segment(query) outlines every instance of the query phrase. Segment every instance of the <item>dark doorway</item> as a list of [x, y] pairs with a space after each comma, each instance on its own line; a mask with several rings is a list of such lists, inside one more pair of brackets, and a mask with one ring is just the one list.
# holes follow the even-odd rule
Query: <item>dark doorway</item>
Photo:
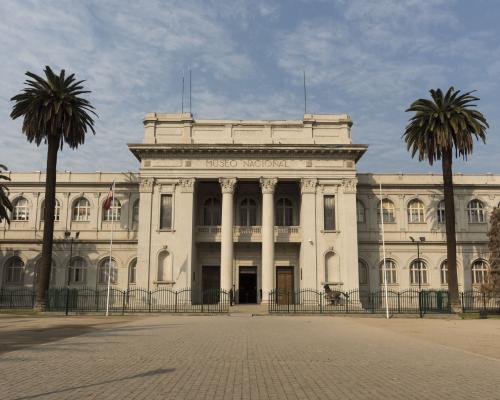
[[294, 267], [276, 267], [276, 300], [278, 304], [292, 304], [294, 297]]
[[240, 265], [239, 270], [239, 285], [238, 298], [239, 304], [257, 303], [257, 266], [241, 267]]
[[214, 304], [219, 302], [220, 292], [220, 266], [202, 266], [202, 298], [204, 304]]

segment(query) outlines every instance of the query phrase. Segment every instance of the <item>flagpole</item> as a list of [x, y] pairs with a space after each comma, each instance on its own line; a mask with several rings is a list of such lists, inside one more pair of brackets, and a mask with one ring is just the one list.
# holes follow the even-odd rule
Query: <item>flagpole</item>
[[389, 319], [388, 297], [387, 276], [387, 271], [385, 243], [384, 221], [383, 214], [383, 204], [382, 187], [381, 182], [379, 187], [380, 195], [380, 213], [381, 217], [382, 237], [383, 259], [383, 276], [385, 296], [386, 312], [386, 318]]
[[110, 208], [111, 208], [111, 224], [110, 247], [110, 251], [108, 267], [108, 276], [107, 289], [106, 312], [106, 316], [110, 315], [109, 314], [109, 306], [110, 292], [111, 276], [112, 254], [113, 236], [115, 216], [113, 212], [114, 211], [112, 208], [114, 200], [115, 192], [115, 183], [113, 180], [112, 189], [112, 196]]

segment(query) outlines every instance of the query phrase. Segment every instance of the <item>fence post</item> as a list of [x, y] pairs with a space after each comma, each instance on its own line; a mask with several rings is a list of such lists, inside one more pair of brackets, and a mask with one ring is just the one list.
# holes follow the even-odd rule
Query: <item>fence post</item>
[[349, 306], [349, 297], [344, 294], [344, 298], [346, 311], [344, 312], [348, 313], [349, 311], [348, 304]]
[[178, 307], [178, 291], [176, 291], [175, 294], [175, 305], [174, 312], [177, 313]]
[[100, 311], [99, 310], [99, 291], [97, 290], [95, 291], [96, 307], [96, 312]]
[[[461, 300], [462, 310], [464, 313], [466, 309], [464, 299], [464, 292], [461, 292]], [[451, 303], [450, 305], [450, 310], [451, 308]]]
[[324, 313], [323, 312], [323, 293], [321, 292], [319, 292], [319, 297], [320, 297], [319, 301], [320, 305], [320, 314]]
[[371, 303], [371, 309], [373, 315], [375, 311], [375, 293], [373, 292], [369, 292], [369, 296]]
[[401, 294], [398, 290], [397, 296], [397, 300], [398, 314], [402, 313], [401, 312], [401, 300], [400, 298]]
[[13, 292], [11, 289], [10, 294], [10, 307], [8, 307], [12, 309], [13, 307]]
[[483, 309], [485, 312], [487, 308], [486, 305], [486, 296], [485, 292], [482, 293], [483, 301]]
[[125, 293], [128, 293], [128, 289], [127, 291], [123, 291], [122, 294], [122, 315], [124, 315], [125, 309], [125, 301], [126, 297]]
[[293, 294], [293, 311], [295, 315], [296, 311], [296, 301], [297, 303], [296, 294], [294, 291]]
[[148, 310], [150, 314], [151, 312], [151, 301], [152, 295], [151, 291], [148, 291]]

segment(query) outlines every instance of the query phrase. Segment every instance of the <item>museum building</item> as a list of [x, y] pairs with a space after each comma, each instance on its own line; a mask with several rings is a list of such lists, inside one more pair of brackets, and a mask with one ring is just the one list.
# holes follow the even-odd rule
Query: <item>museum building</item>
[[[90, 173], [58, 172], [51, 286], [105, 287], [111, 270], [111, 283], [118, 288], [142, 287], [151, 290], [156, 288], [233, 289], [239, 303], [265, 303], [272, 288], [291, 290], [307, 288], [320, 289], [326, 284], [343, 291], [354, 289], [377, 290], [383, 284], [384, 274], [390, 287], [399, 290], [413, 287], [446, 288], [447, 274], [442, 177], [438, 174], [377, 174], [356, 172], [356, 163], [368, 149], [367, 145], [352, 143], [351, 132], [352, 121], [348, 115], [305, 114], [303, 120], [194, 120], [191, 114], [149, 113], [144, 118], [145, 133], [142, 143], [127, 145], [140, 164], [138, 173]], [[44, 172], [8, 172], [10, 195], [14, 208], [10, 224], [0, 223], [0, 278], [2, 287], [31, 286], [36, 281], [43, 234]], [[469, 289], [484, 282], [488, 268], [487, 234], [490, 212], [500, 203], [500, 176], [491, 174], [475, 175], [455, 174], [459, 287]], [[102, 208], [113, 180], [116, 184], [114, 201], [108, 211]], [[382, 251], [382, 219], [384, 228], [387, 260], [384, 267]], [[113, 229], [113, 246], [111, 269], [109, 265], [110, 238]]]

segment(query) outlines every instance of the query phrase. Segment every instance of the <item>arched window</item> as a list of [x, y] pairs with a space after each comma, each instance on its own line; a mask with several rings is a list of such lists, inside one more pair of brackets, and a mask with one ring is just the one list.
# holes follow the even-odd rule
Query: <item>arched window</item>
[[416, 199], [413, 199], [408, 205], [408, 222], [411, 223], [420, 223], [424, 222], [424, 205], [420, 200]]
[[5, 270], [5, 276], [4, 281], [6, 284], [19, 285], [23, 284], [24, 278], [25, 263], [18, 257], [12, 257], [6, 262], [4, 272]]
[[131, 285], [135, 285], [136, 283], [136, 272], [137, 262], [137, 258], [136, 258], [132, 260], [129, 266], [128, 280], [128, 284]]
[[221, 225], [221, 203], [219, 199], [215, 197], [211, 197], [206, 199], [203, 206], [203, 225], [208, 226], [216, 226]]
[[417, 260], [412, 261], [410, 265], [410, 283], [416, 285], [416, 284], [425, 285], [428, 283], [427, 278], [427, 267], [426, 263], [422, 260]]
[[139, 225], [139, 199], [134, 202], [132, 210], [132, 228], [133, 230], [137, 230]]
[[[390, 259], [386, 259], [385, 262], [385, 267], [383, 260], [380, 264], [380, 283], [381, 285], [386, 283], [389, 284], [396, 284], [397, 282], [397, 272], [396, 265], [394, 261]], [[385, 273], [385, 281], [384, 278], [384, 271]]]
[[28, 221], [29, 219], [29, 204], [27, 199], [23, 197], [18, 197], [13, 203], [12, 220], [15, 221]]
[[[382, 202], [383, 218], [383, 222], [386, 223], [395, 223], [396, 219], [395, 218], [395, 208], [394, 204], [391, 200], [387, 199], [383, 199]], [[380, 223], [380, 203], [377, 210], [378, 214], [378, 220]]]
[[159, 255], [158, 260], [157, 281], [163, 282], [168, 281], [172, 281], [173, 278], [170, 253], [167, 251], [162, 251]]
[[359, 285], [368, 285], [369, 281], [368, 268], [366, 264], [362, 261], [358, 261]]
[[257, 204], [255, 200], [251, 198], [244, 198], [240, 204], [240, 226], [253, 226], [257, 225]]
[[[60, 213], [61, 207], [60, 203], [56, 198], [55, 200], [54, 217], [54, 221], [59, 221], [60, 219]], [[45, 199], [41, 204], [41, 221], [44, 221], [45, 219]]]
[[362, 202], [358, 200], [357, 199], [356, 203], [357, 223], [364, 223], [365, 221], [365, 208]]
[[73, 221], [89, 221], [90, 219], [90, 205], [89, 201], [85, 198], [81, 197], [74, 203], [73, 212]]
[[[56, 268], [56, 264], [54, 260], [54, 258], [53, 257], [51, 261], [51, 266], [50, 279], [49, 281], [50, 285], [55, 285], [56, 283], [56, 272], [57, 272]], [[41, 260], [43, 259], [39, 258], [35, 265], [33, 280], [33, 285], [36, 285], [38, 281], [40, 272], [41, 264]]]
[[99, 264], [98, 271], [98, 284], [108, 284], [108, 276], [110, 273], [110, 283], [114, 285], [118, 283], [118, 270], [116, 262], [114, 259], [111, 259], [111, 266], [109, 257], [104, 258]]
[[484, 208], [483, 203], [479, 200], [476, 199], [469, 202], [467, 208], [468, 222], [471, 223], [481, 223], [485, 222], [484, 213]]
[[438, 223], [444, 224], [446, 220], [445, 217], [445, 204], [444, 200], [443, 200], [438, 203], [437, 211], [437, 215]]
[[69, 282], [73, 284], [82, 284], [86, 283], [87, 267], [86, 263], [84, 259], [80, 257], [74, 257], [70, 260], [69, 273]]
[[121, 217], [121, 204], [118, 199], [114, 198], [113, 198], [111, 202], [110, 207], [106, 210], [103, 209], [103, 220], [106, 221], [119, 221]]
[[487, 264], [484, 260], [476, 260], [472, 265], [471, 272], [472, 270], [472, 283], [475, 284], [482, 284], [487, 282], [488, 265]]
[[284, 198], [279, 198], [277, 202], [276, 201], [275, 223], [278, 226], [293, 226], [293, 211], [294, 213], [293, 205], [290, 199], [282, 197]]
[[440, 281], [441, 285], [447, 285], [448, 283], [448, 269], [447, 260], [446, 260], [442, 262], [440, 266]]

